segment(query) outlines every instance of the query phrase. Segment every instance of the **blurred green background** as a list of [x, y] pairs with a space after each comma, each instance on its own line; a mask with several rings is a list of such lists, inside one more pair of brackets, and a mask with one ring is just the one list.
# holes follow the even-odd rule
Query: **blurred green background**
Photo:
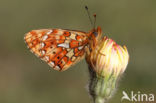
[[[113, 103], [119, 103], [122, 96], [122, 92], [123, 90], [129, 93], [133, 91], [137, 93], [139, 91], [147, 94], [152, 93], [156, 95], [156, 23], [156, 0], [84, 0], [15, 0], [0, 0], [0, 103], [89, 103], [90, 101], [86, 90], [88, 79], [88, 73], [87, 66], [84, 59], [79, 63], [68, 70], [64, 72], [58, 72], [53, 70], [45, 63], [39, 59], [27, 49], [23, 39], [25, 33], [26, 33], [33, 29], [50, 28], [58, 28], [79, 30], [88, 32], [87, 31], [91, 30], [90, 23], [86, 12], [84, 8], [85, 5], [88, 5], [91, 13], [97, 13], [97, 25], [101, 26], [104, 34], [114, 39], [117, 43], [122, 45], [126, 45], [129, 51], [130, 57], [130, 61], [127, 69], [124, 75], [120, 81], [117, 92], [114, 96], [110, 102]], [[128, 103], [130, 102], [124, 101], [122, 103]]]

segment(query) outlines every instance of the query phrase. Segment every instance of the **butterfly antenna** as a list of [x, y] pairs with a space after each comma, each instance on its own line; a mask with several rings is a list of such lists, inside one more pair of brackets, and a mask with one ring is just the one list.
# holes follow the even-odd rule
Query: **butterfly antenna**
[[94, 16], [94, 21], [93, 28], [95, 28], [96, 24], [96, 14], [92, 15]]
[[90, 13], [87, 6], [85, 6], [85, 8], [87, 12], [91, 25], [92, 27], [93, 25], [93, 24], [92, 20], [90, 16]]

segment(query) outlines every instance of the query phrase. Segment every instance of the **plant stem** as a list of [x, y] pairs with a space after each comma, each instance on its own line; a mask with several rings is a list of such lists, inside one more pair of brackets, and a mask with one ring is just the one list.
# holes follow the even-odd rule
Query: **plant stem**
[[89, 89], [89, 93], [91, 96], [94, 102], [95, 103], [106, 103], [107, 100], [110, 99], [110, 98], [112, 95], [115, 89], [116, 81], [117, 79], [112, 75], [107, 76], [103, 77], [99, 75], [96, 74], [96, 72], [94, 72], [92, 67], [91, 66], [87, 67], [89, 68], [90, 78]]

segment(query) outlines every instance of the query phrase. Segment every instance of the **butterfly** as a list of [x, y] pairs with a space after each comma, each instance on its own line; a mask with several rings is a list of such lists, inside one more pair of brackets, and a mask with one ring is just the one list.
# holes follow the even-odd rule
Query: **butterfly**
[[89, 55], [89, 54], [94, 47], [96, 46], [98, 41], [101, 37], [101, 29], [99, 26], [97, 29], [93, 29], [89, 32], [88, 33], [80, 31], [75, 30], [59, 29], [45, 29], [33, 30], [25, 34], [24, 40], [31, 52], [35, 54], [36, 56], [40, 58], [44, 61], [48, 63], [52, 68], [59, 71], [63, 71], [68, 69], [70, 67], [78, 62], [82, 59], [83, 59], [86, 54]]
[[90, 54], [92, 51], [98, 44], [101, 39], [101, 35], [102, 35], [100, 26], [99, 28], [98, 26], [96, 30], [95, 28], [96, 14], [92, 15], [94, 16], [94, 25], [92, 19], [90, 18], [90, 14], [87, 6], [85, 6], [90, 22], [93, 27], [92, 31], [86, 32], [76, 30], [60, 29], [45, 29], [33, 30], [25, 34], [24, 40], [31, 52], [35, 54], [36, 56], [40, 58], [44, 61], [48, 63], [53, 69], [60, 71], [64, 71], [66, 70], [73, 65], [77, 63], [86, 56], [86, 61], [89, 58]]

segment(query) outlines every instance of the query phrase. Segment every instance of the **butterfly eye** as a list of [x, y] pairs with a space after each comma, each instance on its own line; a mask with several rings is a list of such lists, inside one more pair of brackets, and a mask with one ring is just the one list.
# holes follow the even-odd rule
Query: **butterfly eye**
[[93, 32], [94, 36], [97, 37], [98, 35], [98, 33], [97, 32]]

